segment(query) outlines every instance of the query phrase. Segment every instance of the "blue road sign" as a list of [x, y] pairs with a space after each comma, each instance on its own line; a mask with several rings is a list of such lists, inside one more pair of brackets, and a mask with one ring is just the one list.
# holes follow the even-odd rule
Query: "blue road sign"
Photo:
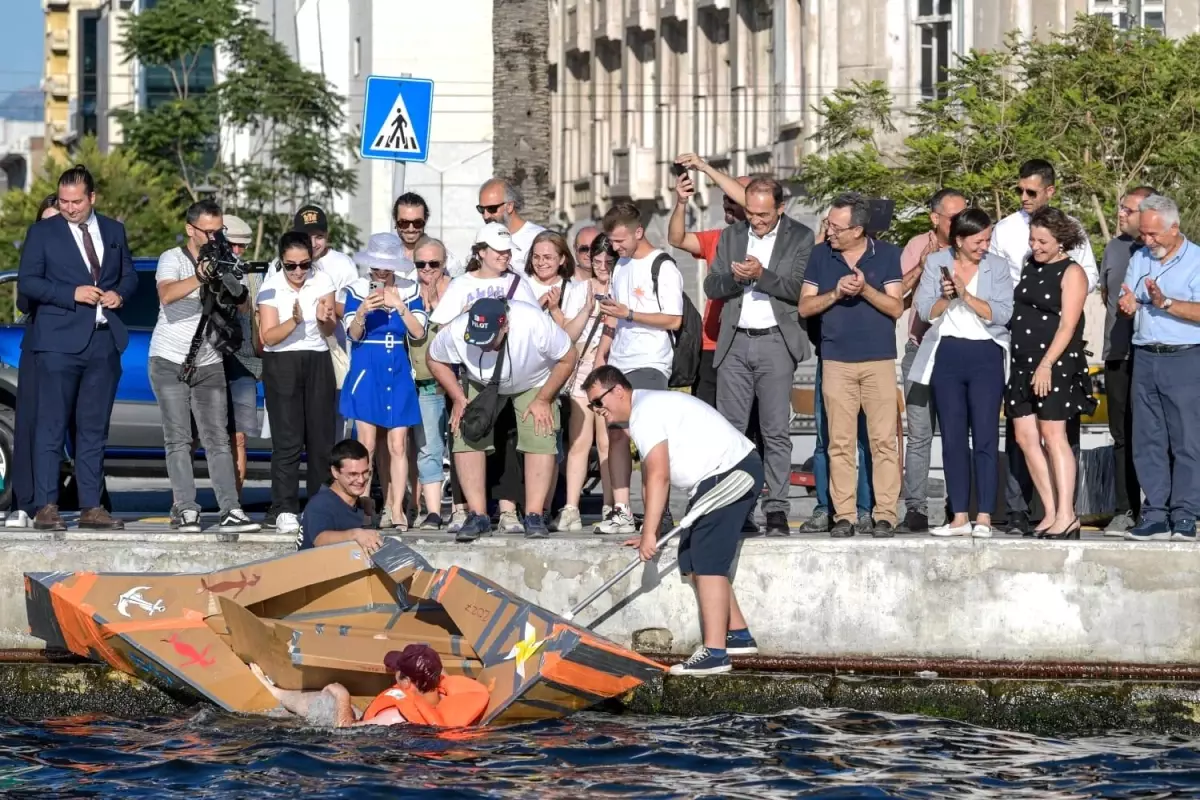
[[366, 85], [360, 154], [362, 158], [400, 161], [423, 162], [427, 160], [430, 135], [434, 84], [432, 80], [379, 76], [368, 76]]

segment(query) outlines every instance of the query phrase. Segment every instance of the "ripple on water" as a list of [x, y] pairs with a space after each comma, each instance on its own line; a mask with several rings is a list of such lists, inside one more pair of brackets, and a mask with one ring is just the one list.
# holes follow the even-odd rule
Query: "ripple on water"
[[13, 723], [0, 730], [0, 794], [35, 794], [42, 800], [59, 797], [231, 798], [360, 798], [406, 796], [440, 798], [521, 797], [772, 798], [776, 797], [871, 798], [1159, 798], [1200, 796], [1200, 750], [1186, 737], [1105, 736], [1063, 740], [993, 730], [927, 717], [815, 709], [768, 716], [724, 715], [688, 720], [595, 714], [463, 735], [439, 736], [434, 731], [403, 727], [329, 731], [304, 727], [295, 722], [239, 717], [204, 710], [187, 717], [131, 721], [85, 716], [33, 724]]

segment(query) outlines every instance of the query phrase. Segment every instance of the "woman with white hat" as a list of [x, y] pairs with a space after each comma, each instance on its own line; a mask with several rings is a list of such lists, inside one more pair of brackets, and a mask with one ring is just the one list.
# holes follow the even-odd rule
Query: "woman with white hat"
[[376, 459], [386, 506], [379, 527], [409, 530], [403, 502], [407, 483], [408, 458], [407, 454], [408, 428], [421, 425], [421, 413], [407, 348], [408, 337], [420, 338], [424, 335], [427, 319], [417, 282], [396, 272], [409, 264], [400, 241], [393, 233], [371, 235], [366, 249], [353, 256], [359, 267], [371, 270], [369, 278], [360, 278], [347, 288], [344, 321], [351, 344], [350, 368], [341, 392], [340, 411], [345, 418], [354, 420], [358, 439], [374, 456], [379, 433], [386, 430], [386, 446]]

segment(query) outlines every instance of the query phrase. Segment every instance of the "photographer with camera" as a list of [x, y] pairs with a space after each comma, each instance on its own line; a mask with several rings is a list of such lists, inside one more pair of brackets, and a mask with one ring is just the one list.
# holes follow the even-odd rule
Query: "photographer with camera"
[[173, 493], [172, 526], [185, 533], [202, 531], [193, 470], [192, 417], [205, 450], [209, 474], [221, 513], [220, 532], [252, 532], [261, 529], [240, 509], [227, 427], [227, 390], [222, 356], [240, 346], [241, 332], [236, 306], [245, 300], [246, 290], [230, 267], [237, 260], [223, 236], [222, 209], [212, 200], [200, 200], [186, 210], [186, 243], [161, 254], [156, 271], [157, 289], [161, 305], [149, 348], [148, 376], [162, 413], [167, 470]]

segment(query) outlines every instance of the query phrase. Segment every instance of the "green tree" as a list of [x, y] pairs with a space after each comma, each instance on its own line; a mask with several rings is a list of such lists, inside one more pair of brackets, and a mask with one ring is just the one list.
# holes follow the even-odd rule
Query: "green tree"
[[[182, 231], [183, 207], [179, 200], [178, 181], [157, 167], [133, 158], [128, 151], [118, 149], [102, 154], [93, 138], [82, 141], [70, 164], [59, 162], [52, 157], [47, 160], [29, 192], [12, 190], [0, 197], [0, 243], [0, 270], [15, 270], [19, 264], [20, 248], [28, 228], [35, 220], [38, 207], [42, 199], [55, 192], [59, 175], [73, 164], [86, 164], [96, 180], [97, 211], [120, 221], [125, 225], [130, 248], [135, 255], [156, 256], [177, 244]], [[0, 298], [0, 320], [12, 320], [12, 284], [7, 284]]]
[[[164, 0], [132, 17], [122, 42], [127, 58], [165, 70], [171, 77], [172, 93], [151, 108], [116, 112], [124, 128], [125, 143], [141, 157], [159, 163], [177, 173], [187, 194], [195, 200], [206, 186], [216, 188], [219, 201], [259, 228], [264, 248], [289, 225], [295, 208], [312, 201], [329, 207], [335, 195], [352, 192], [356, 185], [352, 142], [337, 133], [345, 122], [344, 100], [321, 75], [300, 67], [240, 0]], [[221, 53], [226, 67], [220, 81], [201, 92], [198, 71], [213, 63], [212, 53]], [[358, 231], [331, 213], [333, 243], [352, 246], [358, 244]], [[238, 135], [251, 149], [234, 158], [222, 156], [220, 144]]]
[[806, 189], [821, 203], [838, 191], [853, 189], [894, 198], [907, 214], [888, 235], [899, 242], [928, 225], [924, 214], [913, 214], [938, 187], [953, 186], [998, 219], [1020, 207], [1013, 189], [1021, 161], [1039, 156], [1054, 163], [1059, 175], [1056, 203], [1081, 219], [1098, 247], [1115, 232], [1111, 224], [1120, 195], [1136, 185], [1151, 184], [1182, 202], [1186, 219], [1200, 221], [1200, 156], [1200, 36], [1174, 42], [1148, 29], [1121, 32], [1104, 20], [1080, 16], [1072, 30], [1047, 41], [1020, 41], [1011, 36], [1006, 47], [993, 52], [969, 54], [949, 71], [942, 98], [921, 103], [906, 120], [911, 131], [889, 160], [875, 135], [890, 133], [879, 117], [895, 103], [882, 83], [856, 85], [821, 104], [822, 126], [814, 138], [825, 150], [806, 159], [802, 176]]

